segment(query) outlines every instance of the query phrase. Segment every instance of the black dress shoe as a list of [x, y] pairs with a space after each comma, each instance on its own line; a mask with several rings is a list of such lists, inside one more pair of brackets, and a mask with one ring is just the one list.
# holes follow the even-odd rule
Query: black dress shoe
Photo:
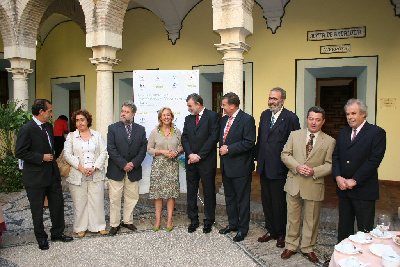
[[60, 236], [53, 236], [51, 237], [51, 241], [55, 242], [59, 241], [64, 242], [70, 242], [74, 239], [70, 236], [67, 236], [63, 234]]
[[197, 223], [191, 223], [188, 227], [188, 233], [192, 233], [196, 231], [196, 230], [199, 226], [199, 225], [198, 221]]
[[246, 236], [246, 235], [239, 231], [238, 231], [236, 235], [233, 239], [233, 241], [238, 242], [243, 241]]
[[237, 228], [232, 227], [232, 229], [230, 226], [226, 226], [226, 227], [219, 230], [220, 235], [221, 234], [225, 234], [235, 231], [237, 231]]
[[121, 223], [121, 226], [126, 228], [132, 231], [136, 231], [137, 229], [133, 224], [129, 224]]
[[276, 247], [280, 248], [284, 248], [285, 246], [285, 236], [279, 236], [277, 239]]
[[38, 243], [39, 249], [44, 250], [48, 250], [49, 248], [48, 240], [46, 239], [44, 240], [38, 241]]
[[212, 224], [210, 223], [206, 223], [205, 225], [204, 223], [203, 229], [203, 233], [204, 233], [206, 234], [211, 232], [212, 230]]
[[111, 227], [108, 234], [110, 236], [115, 236], [118, 232], [120, 230], [120, 226], [116, 226], [118, 227]]

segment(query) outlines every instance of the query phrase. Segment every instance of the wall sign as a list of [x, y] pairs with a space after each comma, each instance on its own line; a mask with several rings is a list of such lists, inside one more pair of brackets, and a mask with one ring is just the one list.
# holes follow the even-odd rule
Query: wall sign
[[346, 53], [351, 51], [351, 45], [349, 44], [343, 44], [339, 45], [332, 45], [320, 46], [320, 54], [324, 54], [341, 53]]
[[380, 100], [381, 104], [381, 108], [390, 109], [396, 109], [396, 100], [398, 99], [394, 98], [381, 98]]
[[366, 28], [367, 27], [364, 26], [360, 27], [345, 28], [339, 29], [322, 30], [314, 31], [308, 31], [307, 34], [307, 40], [310, 41], [315, 41], [328, 40], [337, 39], [358, 38], [364, 38], [366, 35]]

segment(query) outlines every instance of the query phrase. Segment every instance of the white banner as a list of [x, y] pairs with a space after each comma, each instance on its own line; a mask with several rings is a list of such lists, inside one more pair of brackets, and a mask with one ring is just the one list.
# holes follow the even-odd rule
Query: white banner
[[[149, 137], [150, 133], [158, 124], [158, 111], [163, 107], [168, 107], [172, 109], [175, 118], [174, 121], [175, 124], [182, 132], [185, 118], [189, 113], [187, 110], [186, 101], [187, 96], [192, 93], [199, 93], [199, 70], [139, 70], [133, 72], [133, 84], [134, 100], [137, 110], [135, 117], [135, 122], [145, 127], [147, 137]], [[143, 177], [139, 184], [140, 188], [140, 194], [148, 193], [150, 184], [150, 175], [152, 158], [148, 153], [142, 165], [143, 169]], [[181, 161], [179, 174], [180, 186], [180, 191], [186, 194], [186, 174], [183, 165], [183, 161]]]

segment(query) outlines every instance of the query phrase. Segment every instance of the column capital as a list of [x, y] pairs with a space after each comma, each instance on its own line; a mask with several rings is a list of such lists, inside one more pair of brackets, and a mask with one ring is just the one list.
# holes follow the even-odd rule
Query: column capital
[[213, 45], [218, 49], [216, 50], [225, 52], [229, 51], [237, 51], [242, 53], [246, 51], [247, 52], [250, 48], [250, 46], [243, 42], [234, 42], [230, 43], [222, 43]]
[[90, 62], [95, 65], [99, 66], [100, 65], [108, 65], [112, 68], [113, 65], [117, 65], [121, 60], [119, 59], [107, 57], [99, 57], [97, 58], [89, 58]]
[[23, 79], [27, 80], [28, 78], [28, 74], [32, 73], [33, 71], [33, 69], [29, 69], [16, 67], [15, 68], [11, 67], [12, 68], [6, 68], [7, 71], [13, 74], [12, 78], [15, 80], [16, 79]]
[[11, 62], [11, 66], [10, 68], [6, 68], [7, 71], [13, 74], [13, 79], [22, 79], [26, 80], [28, 75], [29, 74], [33, 72], [33, 69], [30, 68], [30, 65], [31, 59], [19, 58], [9, 58], [10, 64]]
[[216, 47], [218, 51], [222, 51], [224, 55], [223, 60], [224, 61], [239, 61], [243, 62], [244, 58], [243, 56], [243, 52], [250, 50], [250, 46], [243, 42], [238, 42], [236, 43], [227, 43], [215, 44], [215, 48]]
[[113, 66], [118, 64], [121, 60], [117, 59], [116, 56], [116, 52], [118, 49], [113, 47], [107, 46], [97, 46], [92, 48], [93, 52], [93, 57], [89, 59], [91, 63], [97, 66], [97, 70], [100, 71], [112, 71]]

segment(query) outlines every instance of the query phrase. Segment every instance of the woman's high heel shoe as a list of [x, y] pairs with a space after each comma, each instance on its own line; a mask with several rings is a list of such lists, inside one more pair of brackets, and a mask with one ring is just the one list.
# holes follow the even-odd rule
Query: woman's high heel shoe
[[154, 226], [152, 230], [155, 232], [158, 232], [160, 230], [160, 226]]
[[166, 231], [169, 232], [171, 232], [174, 228], [174, 226], [172, 225], [168, 227], [166, 227]]

